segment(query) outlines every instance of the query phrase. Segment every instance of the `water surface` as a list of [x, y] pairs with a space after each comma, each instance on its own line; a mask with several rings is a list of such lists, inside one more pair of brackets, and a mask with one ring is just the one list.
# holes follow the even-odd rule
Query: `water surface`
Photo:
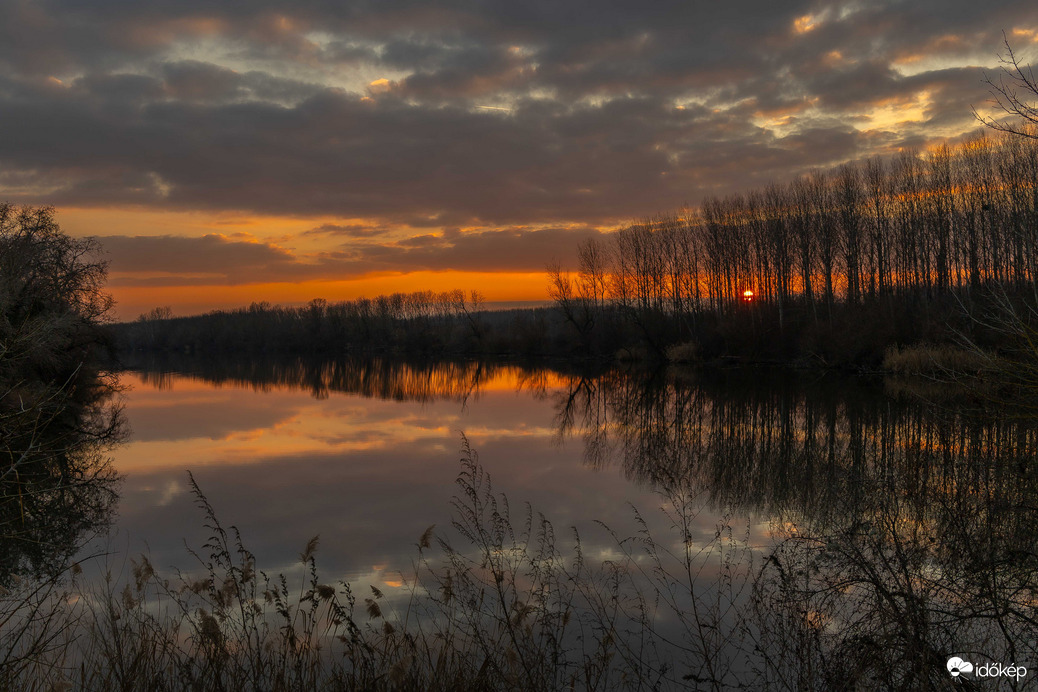
[[[561, 547], [574, 543], [569, 526], [580, 532], [585, 556], [642, 569], [646, 586], [677, 594], [677, 613], [658, 612], [659, 630], [675, 641], [676, 679], [707, 672], [729, 684], [844, 686], [863, 679], [894, 687], [924, 687], [946, 683], [945, 661], [955, 653], [978, 660], [1038, 666], [1038, 627], [1034, 612], [1038, 582], [1038, 481], [1034, 472], [1038, 439], [1033, 419], [1018, 412], [960, 396], [933, 402], [934, 391], [872, 381], [737, 372], [567, 373], [505, 365], [467, 364], [412, 365], [390, 362], [188, 362], [127, 372], [126, 412], [133, 438], [116, 453], [116, 468], [125, 475], [118, 525], [128, 553], [149, 549], [156, 567], [185, 565], [184, 541], [199, 546], [207, 535], [188, 485], [189, 471], [225, 523], [237, 525], [264, 570], [291, 570], [308, 537], [321, 535], [320, 568], [327, 575], [386, 590], [403, 589], [419, 537], [428, 526], [449, 527], [463, 433], [517, 515], [526, 502], [553, 522]], [[669, 555], [661, 570], [651, 552]]]
[[[149, 549], [156, 566], [184, 564], [184, 540], [198, 546], [206, 535], [189, 486], [188, 470], [225, 523], [236, 525], [267, 570], [290, 569], [309, 536], [320, 535], [322, 569], [347, 581], [393, 587], [400, 584], [399, 572], [410, 567], [416, 541], [429, 525], [449, 525], [463, 434], [495, 483], [519, 509], [527, 502], [563, 529], [573, 526], [598, 539], [600, 552], [610, 550], [593, 521], [600, 520], [620, 530], [633, 530], [632, 506], [648, 510], [662, 502], [650, 483], [629, 478], [618, 464], [588, 462], [580, 429], [559, 430], [559, 399], [568, 394], [572, 379], [549, 371], [530, 371], [511, 366], [456, 364], [425, 368], [385, 363], [279, 366], [244, 377], [230, 372], [126, 372], [126, 416], [132, 437], [116, 452], [115, 467], [125, 476], [117, 524], [131, 552]], [[703, 516], [703, 532], [714, 533], [713, 517]]]

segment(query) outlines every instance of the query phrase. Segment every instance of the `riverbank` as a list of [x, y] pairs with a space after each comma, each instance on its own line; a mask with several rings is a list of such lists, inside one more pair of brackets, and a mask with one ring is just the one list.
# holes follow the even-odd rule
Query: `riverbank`
[[544, 308], [486, 311], [465, 300], [451, 304], [420, 293], [342, 303], [315, 301], [302, 309], [263, 305], [196, 316], [147, 318], [108, 327], [115, 350], [124, 359], [164, 353], [226, 358], [240, 356], [331, 357], [376, 357], [431, 360], [488, 359], [605, 367], [622, 364], [656, 367], [667, 363], [708, 367], [759, 365], [800, 369], [942, 377], [981, 376], [1003, 369], [1002, 358], [1028, 356], [1019, 349], [1027, 334], [1015, 334], [1003, 324], [976, 319], [973, 314], [998, 315], [993, 299], [950, 300], [921, 307], [867, 302], [859, 306], [835, 305], [824, 321], [805, 306], [786, 305], [780, 314], [775, 305], [747, 304], [729, 313], [706, 311], [680, 317], [663, 313], [628, 311], [608, 304], [589, 309], [579, 330], [564, 308]]

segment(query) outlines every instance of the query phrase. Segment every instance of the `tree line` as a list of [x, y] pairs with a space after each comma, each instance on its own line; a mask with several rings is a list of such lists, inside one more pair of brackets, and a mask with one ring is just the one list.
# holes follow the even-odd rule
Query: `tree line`
[[319, 299], [299, 308], [256, 303], [246, 308], [177, 319], [161, 308], [115, 330], [123, 349], [258, 353], [368, 353], [437, 356], [506, 354], [707, 361], [719, 357], [780, 361], [809, 360], [830, 365], [879, 366], [890, 347], [964, 339], [982, 348], [999, 347], [1007, 335], [975, 317], [1023, 298], [1038, 276], [1038, 139], [1001, 133], [856, 162], [734, 195], [706, 198], [698, 208], [649, 218], [599, 240], [591, 239], [578, 246], [575, 273], [549, 264], [549, 294], [558, 309], [553, 314], [537, 311], [490, 312], [479, 293], [425, 291], [334, 303]]
[[1005, 134], [994, 137], [980, 135], [952, 146], [943, 144], [921, 152], [906, 149], [889, 158], [872, 158], [738, 194], [705, 199], [699, 208], [652, 218], [625, 228], [604, 241], [588, 240], [578, 250], [578, 271], [572, 276], [550, 265], [550, 294], [580, 339], [590, 343], [595, 326], [609, 315], [640, 333], [649, 346], [660, 350], [669, 341], [717, 336], [719, 322], [740, 333], [753, 326], [756, 333], [789, 342], [788, 332], [828, 331], [855, 322], [906, 324], [910, 328], [884, 336], [888, 344], [927, 337], [919, 327], [950, 320], [950, 306], [983, 300], [989, 288], [1013, 289], [1033, 284], [1038, 268], [1038, 140]]
[[543, 353], [548, 344], [564, 336], [564, 325], [546, 309], [530, 310], [488, 311], [481, 293], [453, 290], [442, 292], [425, 291], [387, 295], [338, 302], [316, 299], [300, 307], [254, 303], [247, 307], [186, 317], [173, 317], [169, 308], [157, 308], [141, 316], [134, 322], [115, 325], [113, 332], [120, 351], [173, 351], [201, 353], [320, 355], [356, 354], [418, 356], [470, 356], [494, 354], [529, 355]]

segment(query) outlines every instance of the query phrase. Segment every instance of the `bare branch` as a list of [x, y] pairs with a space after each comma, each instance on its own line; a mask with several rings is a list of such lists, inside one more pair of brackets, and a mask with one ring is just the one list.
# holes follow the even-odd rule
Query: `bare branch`
[[1009, 118], [994, 118], [982, 115], [974, 108], [974, 116], [987, 126], [997, 131], [1038, 140], [1038, 84], [1031, 65], [1021, 64], [1020, 59], [1014, 51], [1004, 31], [1003, 33], [1005, 52], [999, 56], [1000, 71], [996, 79], [986, 75], [984, 81], [988, 86], [995, 103]]

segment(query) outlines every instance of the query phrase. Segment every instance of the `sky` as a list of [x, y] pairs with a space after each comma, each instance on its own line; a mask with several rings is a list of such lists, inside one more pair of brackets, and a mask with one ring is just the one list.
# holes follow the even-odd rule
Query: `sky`
[[554, 259], [570, 266], [578, 243], [644, 218], [840, 163], [961, 138], [979, 130], [973, 108], [985, 112], [991, 99], [984, 76], [997, 77], [1004, 33], [1025, 63], [1038, 56], [1038, 4], [1031, 1], [950, 0], [846, 2], [750, 0], [745, 2], [502, 0], [310, 0], [233, 3], [192, 0], [3, 0], [0, 17], [0, 201], [57, 207], [61, 227], [75, 236], [97, 236], [105, 249], [118, 318], [129, 319], [155, 306], [170, 306], [178, 316], [258, 301], [293, 304], [319, 297], [338, 300], [398, 291], [476, 289], [492, 301], [546, 300], [545, 266]]

